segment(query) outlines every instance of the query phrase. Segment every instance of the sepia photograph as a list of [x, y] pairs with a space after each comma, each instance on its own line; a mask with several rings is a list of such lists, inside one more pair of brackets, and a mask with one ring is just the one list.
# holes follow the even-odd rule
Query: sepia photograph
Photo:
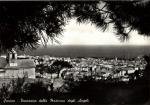
[[19, 1], [11, 0], [9, 1], [0, 1], [0, 103], [5, 104], [55, 104], [59, 105], [66, 104], [89, 105], [150, 105], [150, 0], [57, 0], [35, 1], [29, 0]]

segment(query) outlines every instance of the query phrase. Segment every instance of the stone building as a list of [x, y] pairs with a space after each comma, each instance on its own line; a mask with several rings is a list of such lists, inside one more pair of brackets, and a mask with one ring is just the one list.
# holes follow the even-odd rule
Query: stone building
[[0, 57], [0, 78], [19, 78], [17, 77], [21, 78], [25, 76], [26, 77], [31, 78], [35, 78], [35, 64], [33, 59], [25, 58], [20, 59], [20, 57], [18, 60], [17, 53], [16, 51], [12, 49], [13, 50], [9, 51], [6, 57], [7, 58]]

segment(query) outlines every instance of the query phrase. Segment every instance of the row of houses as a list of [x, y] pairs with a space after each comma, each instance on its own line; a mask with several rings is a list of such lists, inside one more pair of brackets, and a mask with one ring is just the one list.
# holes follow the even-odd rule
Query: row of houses
[[122, 67], [123, 66], [116, 66], [109, 64], [101, 64], [92, 66], [88, 66], [87, 64], [82, 65], [84, 64], [82, 62], [80, 66], [80, 64], [76, 64], [78, 65], [76, 66], [75, 67], [64, 70], [61, 71], [65, 71], [66, 74], [65, 77], [68, 76], [70, 76], [71, 73], [74, 78], [79, 77], [89, 76], [93, 76], [93, 78], [98, 79], [106, 79], [111, 77], [113, 80], [113, 78], [116, 79], [121, 79], [123, 81], [129, 81], [130, 77], [129, 76], [133, 74], [137, 71], [142, 71], [144, 69], [142, 65], [142, 67], [138, 66], [140, 67], [131, 66], [133, 67], [128, 67], [127, 65]]

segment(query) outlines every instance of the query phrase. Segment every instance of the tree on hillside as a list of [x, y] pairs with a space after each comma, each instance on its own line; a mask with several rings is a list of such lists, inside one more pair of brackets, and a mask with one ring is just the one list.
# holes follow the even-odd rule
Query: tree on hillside
[[57, 69], [57, 67], [53, 66], [48, 66], [47, 69], [48, 67], [47, 72], [48, 73], [52, 74], [51, 75], [51, 80], [53, 78], [52, 75], [54, 73], [56, 73]]
[[55, 63], [54, 61], [52, 65], [59, 66], [61, 66], [61, 68], [72, 68], [72, 65], [70, 63], [66, 61], [56, 60]]
[[36, 69], [35, 67], [36, 72], [40, 73], [42, 76], [47, 70], [47, 66], [44, 65], [44, 64], [43, 64], [36, 65]]
[[59, 74], [62, 69], [65, 68], [72, 68], [72, 66], [69, 62], [65, 61], [57, 60], [54, 62], [53, 63], [51, 66], [53, 69], [53, 71], [54, 69], [57, 74], [57, 78], [59, 78]]

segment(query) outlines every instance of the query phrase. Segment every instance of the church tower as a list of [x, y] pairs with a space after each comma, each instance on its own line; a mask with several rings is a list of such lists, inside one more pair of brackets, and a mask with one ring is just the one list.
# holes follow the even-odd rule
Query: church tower
[[17, 60], [17, 53], [13, 48], [11, 52], [12, 52], [12, 60]]
[[17, 66], [17, 61], [16, 63], [17, 59], [17, 53], [14, 49], [10, 49], [12, 50], [8, 51], [7, 58], [6, 57], [8, 64], [9, 62], [9, 66]]

